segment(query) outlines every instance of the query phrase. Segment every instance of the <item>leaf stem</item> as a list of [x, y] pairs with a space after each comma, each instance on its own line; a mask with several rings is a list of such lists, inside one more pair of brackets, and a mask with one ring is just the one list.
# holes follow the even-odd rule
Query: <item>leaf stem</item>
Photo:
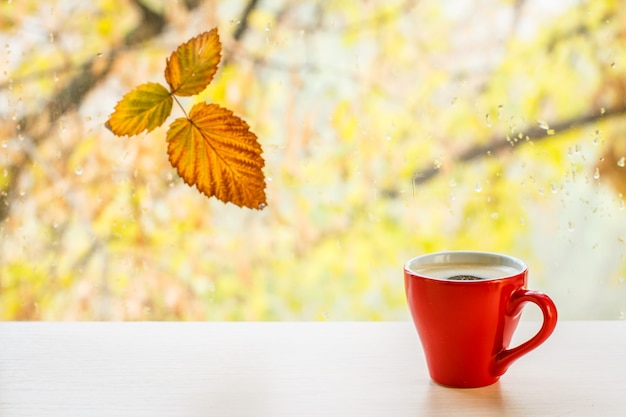
[[172, 94], [172, 96], [174, 100], [181, 109], [183, 112], [186, 118], [189, 119], [189, 117], [185, 109], [174, 94]]

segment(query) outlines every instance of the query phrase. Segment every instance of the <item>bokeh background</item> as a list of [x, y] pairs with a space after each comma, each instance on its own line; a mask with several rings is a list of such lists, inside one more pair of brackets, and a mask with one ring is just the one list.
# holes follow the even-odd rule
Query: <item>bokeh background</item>
[[[626, 214], [623, 201], [626, 190], [626, 9], [620, 1], [464, 0], [325, 1], [321, 0], [93, 0], [2, 0], [0, 10], [0, 320], [407, 320], [401, 267], [409, 257], [448, 248], [499, 251], [522, 258], [530, 265], [530, 287], [552, 295], [563, 319], [623, 319], [626, 308]], [[260, 212], [208, 199], [184, 184], [167, 160], [164, 127], [132, 138], [118, 138], [103, 126], [118, 100], [135, 86], [149, 81], [162, 82], [165, 59], [179, 43], [217, 26], [223, 43], [223, 60], [215, 79], [199, 99], [229, 108], [248, 122], [263, 146], [269, 205]]]

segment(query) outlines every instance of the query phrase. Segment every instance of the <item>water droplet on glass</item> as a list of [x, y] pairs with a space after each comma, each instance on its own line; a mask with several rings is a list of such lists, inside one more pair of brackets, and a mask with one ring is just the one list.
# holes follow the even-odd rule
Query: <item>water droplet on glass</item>
[[595, 133], [595, 135], [593, 139], [592, 144], [597, 146], [599, 144], [600, 140], [600, 135], [601, 131], [600, 130], [596, 130]]
[[571, 231], [569, 232], [574, 231], [574, 226], [573, 222], [569, 221], [571, 222], [568, 222], [568, 230]]
[[53, 80], [55, 83], [59, 81], [59, 78], [57, 73], [55, 71], [53, 78]]
[[6, 140], [1, 142], [3, 143], [1, 144], [2, 148], [6, 149], [8, 147], [8, 143]]
[[271, 25], [268, 23], [266, 23], [265, 27], [265, 31], [270, 31], [271, 29]]
[[503, 105], [498, 105], [497, 108], [497, 116], [499, 120], [500, 118], [501, 120], [502, 116]]
[[79, 176], [81, 176], [84, 172], [83, 167], [79, 165], [77, 165], [74, 170], [75, 174]]
[[602, 107], [600, 111], [600, 112], [603, 116], [606, 112], [606, 111], [605, 107]]
[[549, 125], [546, 121], [542, 120], [538, 120], [539, 127], [544, 130], [548, 130], [549, 129]]
[[600, 176], [599, 168], [595, 168], [595, 169], [594, 173], [593, 178], [597, 180], [601, 177]]
[[389, 141], [391, 140], [391, 136], [389, 133], [385, 135], [385, 140]]
[[618, 204], [619, 211], [620, 210], [624, 210], [624, 201], [622, 200], [620, 200]]
[[617, 166], [621, 167], [625, 167], [626, 165], [626, 157], [622, 156], [617, 162]]
[[618, 279], [618, 281], [621, 285], [622, 284], [625, 282], [625, 278], [622, 276], [621, 275]]
[[624, 318], [624, 312], [622, 311], [620, 311], [618, 317], [621, 320], [625, 319]]
[[610, 65], [610, 66], [613, 70], [616, 66], [616, 63], [614, 62], [613, 61]]
[[490, 121], [490, 117], [488, 113], [485, 115], [485, 119], [487, 127], [492, 127], [492, 125]]
[[49, 42], [52, 43], [54, 42], [55, 37], [54, 33], [50, 32], [52, 33], [49, 33]]
[[452, 98], [451, 103], [453, 105], [457, 103], [458, 99], [459, 98], [455, 96], [455, 97]]
[[554, 194], [558, 193], [559, 191], [558, 185], [557, 184], [553, 182], [552, 184], [551, 182], [551, 192]]
[[479, 182], [477, 182], [474, 188], [474, 191], [478, 193], [482, 192], [482, 184]]

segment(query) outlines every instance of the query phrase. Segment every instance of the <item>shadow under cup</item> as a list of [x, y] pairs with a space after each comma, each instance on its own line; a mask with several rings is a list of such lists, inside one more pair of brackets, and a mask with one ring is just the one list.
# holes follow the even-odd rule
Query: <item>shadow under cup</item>
[[[404, 266], [405, 289], [409, 308], [422, 344], [431, 378], [436, 382], [445, 386], [463, 388], [486, 386], [496, 382], [512, 362], [544, 342], [554, 330], [557, 320], [557, 311], [553, 302], [546, 294], [526, 289], [528, 268], [523, 261], [503, 254], [466, 251], [451, 251], [428, 254], [411, 259]], [[519, 321], [525, 302], [537, 303], [543, 314], [543, 325], [535, 336], [517, 347], [509, 349], [510, 342]]]

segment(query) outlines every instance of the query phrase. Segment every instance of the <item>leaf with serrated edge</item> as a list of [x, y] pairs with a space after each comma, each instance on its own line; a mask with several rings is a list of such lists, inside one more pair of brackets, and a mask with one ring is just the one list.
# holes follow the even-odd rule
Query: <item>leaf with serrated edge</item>
[[229, 110], [214, 104], [198, 103], [192, 109], [188, 118], [178, 118], [171, 124], [167, 134], [169, 160], [177, 170], [180, 177], [190, 186], [195, 185], [198, 190], [209, 197], [214, 196], [224, 202], [231, 202], [241, 207], [261, 209], [266, 205], [265, 178], [262, 170], [264, 163], [262, 156], [262, 149], [255, 134], [250, 131], [247, 123], [235, 115]]
[[162, 125], [170, 114], [172, 109], [173, 100], [166, 87], [158, 83], [147, 83], [139, 86], [124, 96], [117, 104], [113, 113], [105, 124], [116, 136], [130, 136], [139, 134], [145, 130], [150, 131]]
[[208, 86], [217, 70], [221, 55], [221, 44], [216, 27], [209, 32], [205, 32], [180, 45], [171, 55], [166, 61], [165, 78], [171, 89], [172, 93], [181, 96], [189, 96], [197, 94], [201, 92]]

